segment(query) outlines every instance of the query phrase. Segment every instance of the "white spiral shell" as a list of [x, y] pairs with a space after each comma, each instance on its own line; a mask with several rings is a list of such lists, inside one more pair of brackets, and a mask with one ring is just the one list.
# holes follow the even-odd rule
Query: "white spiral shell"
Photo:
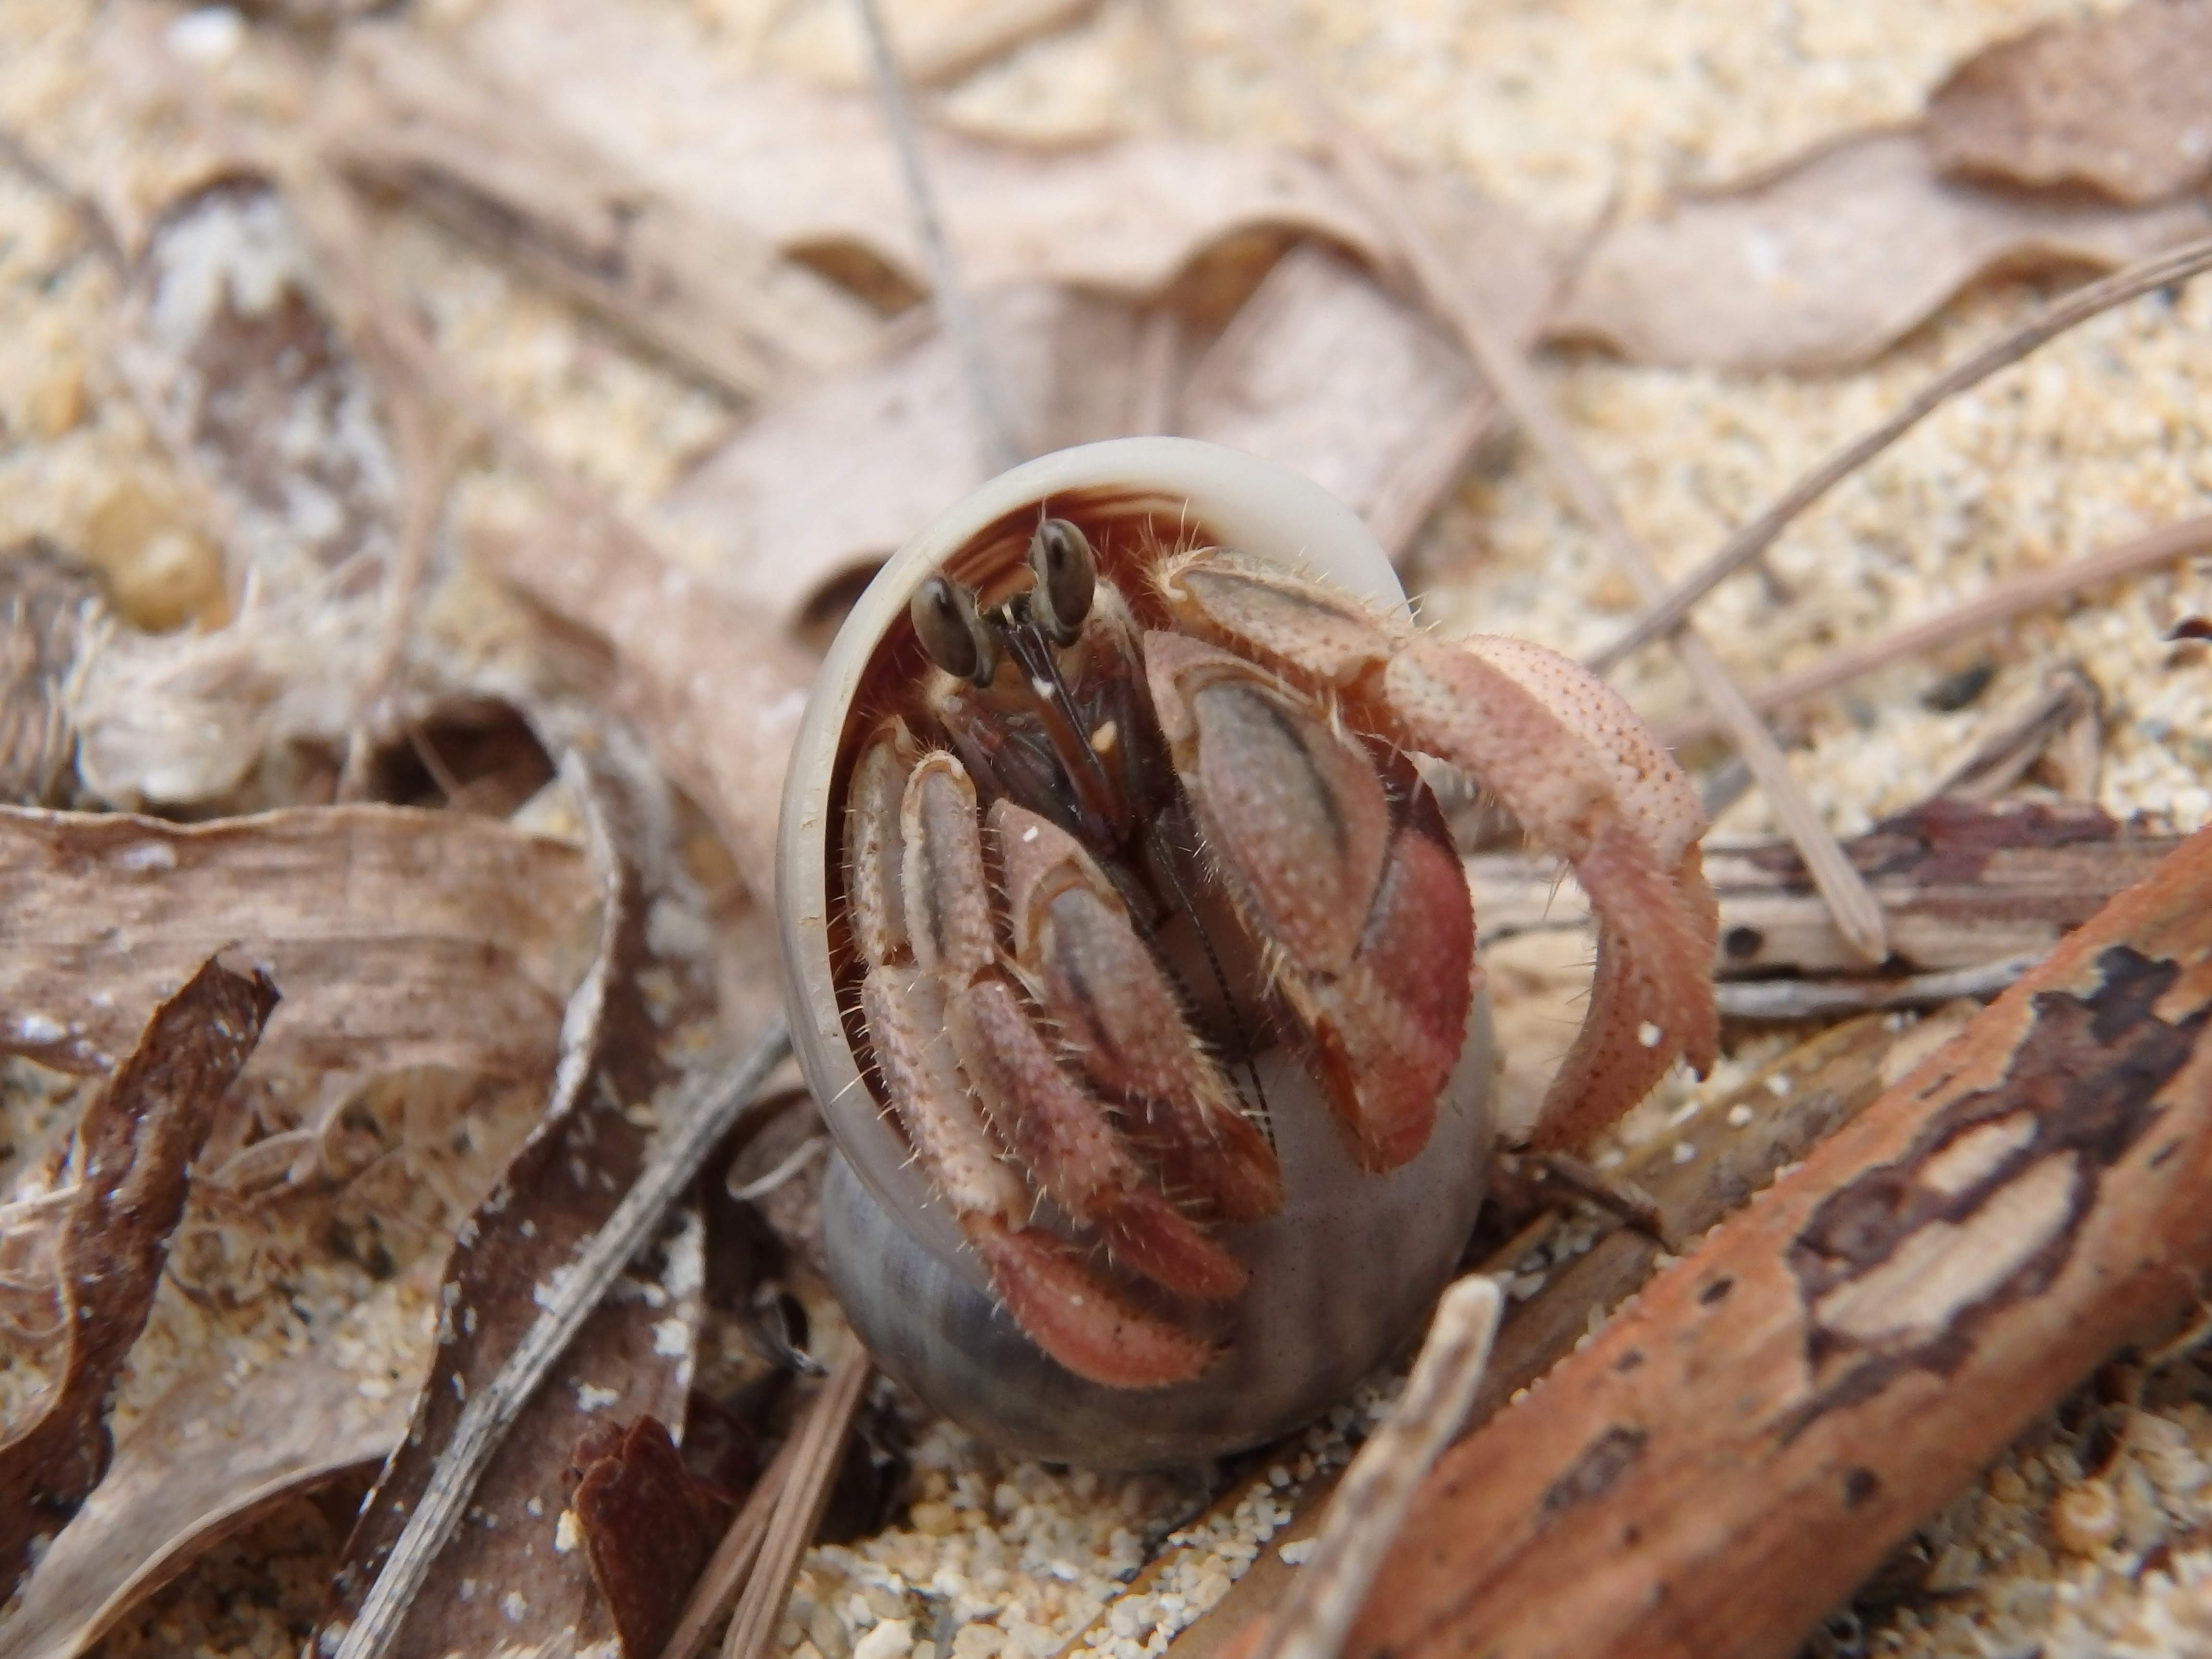
[[1280, 1050], [1259, 1057], [1288, 1195], [1283, 1212], [1257, 1225], [1224, 1227], [1220, 1235], [1253, 1275], [1223, 1324], [1224, 1357], [1196, 1382], [1134, 1392], [1079, 1380], [1040, 1353], [988, 1295], [981, 1273], [855, 1066], [840, 997], [832, 945], [841, 887], [830, 867], [842, 830], [843, 776], [860, 735], [854, 714], [879, 649], [907, 626], [908, 599], [921, 580], [975, 554], [980, 536], [1071, 499], [1101, 494], [1146, 511], [1164, 541], [1219, 544], [1318, 575], [1379, 605], [1402, 606], [1404, 598], [1382, 551], [1354, 514], [1309, 481], [1241, 453], [1186, 439], [1134, 437], [1042, 456], [994, 479], [940, 515], [896, 553], [863, 594], [830, 649], [802, 722], [787, 784], [780, 832], [777, 905], [787, 1000], [799, 1060], [840, 1147], [825, 1188], [824, 1228], [834, 1283], [853, 1324], [885, 1367], [937, 1409], [992, 1442], [1038, 1458], [1112, 1468], [1197, 1462], [1272, 1439], [1326, 1410], [1410, 1334], [1457, 1262], [1486, 1186], [1493, 1066], [1486, 1002], [1477, 994], [1462, 1059], [1444, 1093], [1431, 1144], [1417, 1160], [1385, 1176], [1354, 1169], [1315, 1084]]

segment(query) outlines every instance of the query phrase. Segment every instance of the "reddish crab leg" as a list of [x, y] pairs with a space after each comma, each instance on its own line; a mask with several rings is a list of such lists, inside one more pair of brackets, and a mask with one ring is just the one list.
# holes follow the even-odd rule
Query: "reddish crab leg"
[[870, 964], [861, 996], [874, 1055], [908, 1141], [982, 1262], [997, 1297], [1037, 1345], [1078, 1375], [1119, 1387], [1155, 1386], [1197, 1376], [1214, 1357], [1205, 1339], [1133, 1304], [1051, 1231], [1030, 1224], [1028, 1188], [1000, 1155], [976, 1100], [1048, 1194], [1078, 1222], [1095, 1222], [1131, 1267], [1182, 1293], [1211, 1299], [1236, 1294], [1245, 1270], [1152, 1187], [1103, 1114], [1064, 1072], [998, 969], [972, 786], [951, 756], [931, 753], [908, 766], [909, 738], [896, 726], [873, 741], [857, 765], [848, 805], [854, 935]]
[[1158, 591], [1192, 632], [1257, 656], [1317, 696], [1353, 700], [1375, 728], [1462, 769], [1502, 799], [1538, 842], [1566, 858], [1589, 895], [1600, 927], [1597, 973], [1584, 1025], [1545, 1103], [1533, 1138], [1541, 1146], [1571, 1145], [1629, 1109], [1680, 1054], [1702, 1072], [1717, 1047], [1710, 976], [1718, 910], [1698, 860], [1704, 817], [1688, 780], [1614, 692], [1568, 659], [1525, 642], [1489, 638], [1445, 644], [1384, 623], [1353, 600], [1284, 571], [1206, 549], [1163, 567]]
[[1281, 1173], [1271, 1146], [1236, 1105], [1219, 1073], [1190, 1032], [1170, 983], [1133, 927], [1114, 885], [1074, 838], [1037, 814], [1003, 800], [993, 804], [987, 818], [1003, 872], [1016, 967], [1092, 1083], [1133, 1107], [1147, 1127], [1139, 1138], [1162, 1166], [1170, 1191], [1195, 1198], [1227, 1221], [1252, 1222], [1279, 1211], [1283, 1200]]
[[1162, 732], [1200, 824], [1256, 934], [1275, 947], [1278, 982], [1314, 1039], [1321, 1078], [1363, 1167], [1380, 1170], [1402, 1165], [1426, 1145], [1438, 1095], [1459, 1057], [1472, 995], [1473, 925], [1466, 882], [1435, 821], [1398, 811], [1365, 749], [1334, 730], [1316, 700], [1246, 659], [1183, 635], [1154, 632], [1144, 639], [1147, 675]]

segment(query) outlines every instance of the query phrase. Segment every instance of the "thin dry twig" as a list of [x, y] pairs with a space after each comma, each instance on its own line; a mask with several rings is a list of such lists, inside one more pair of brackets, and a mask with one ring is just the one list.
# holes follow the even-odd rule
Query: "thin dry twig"
[[1349, 1467], [1330, 1504], [1314, 1557], [1273, 1618], [1252, 1659], [1334, 1659], [1384, 1554], [1398, 1533], [1419, 1485], [1463, 1421], [1485, 1372], [1503, 1313], [1504, 1297], [1495, 1279], [1478, 1273], [1462, 1279], [1446, 1290], [1397, 1406]]
[[872, 1357], [858, 1345], [841, 1361], [815, 1398], [793, 1439], [799, 1447], [788, 1478], [783, 1482], [755, 1565], [725, 1639], [722, 1659], [759, 1659], [780, 1622], [797, 1566], [819, 1522], [844, 1451], [850, 1426], [872, 1369]]
[[758, 1556], [774, 1511], [797, 1466], [800, 1436], [796, 1432], [788, 1438], [755, 1486], [702, 1571], [659, 1659], [690, 1659], [699, 1650], [711, 1626], [741, 1589]]
[[[1628, 526], [1522, 356], [1496, 325], [1483, 298], [1431, 230], [1419, 208], [1367, 136], [1332, 109], [1310, 82], [1299, 76], [1336, 166], [1407, 256], [1416, 279], [1461, 340], [1503, 403], [1565, 483], [1579, 513], [1599, 533], [1621, 572], [1652, 602], [1664, 594], [1666, 581]], [[1881, 911], [1792, 774], [1779, 747], [1710, 647], [1686, 626], [1672, 639], [1679, 661], [1777, 810], [1844, 936], [1869, 963], [1883, 960], [1888, 949]]]
[[[2182, 520], [2064, 564], [2025, 573], [1955, 608], [1870, 641], [1841, 649], [1806, 667], [1755, 685], [1745, 694], [1753, 708], [1769, 710], [1806, 698], [1905, 658], [1934, 651], [2093, 586], [2212, 548], [2212, 514]], [[1715, 733], [1717, 723], [1708, 714], [1661, 727], [1662, 740], [1676, 746]]]
[[1616, 641], [1585, 660], [1593, 672], [1605, 672], [1640, 646], [1682, 626], [1696, 605], [1722, 580], [1763, 552], [1801, 513], [1953, 397], [2026, 356], [2047, 342], [2106, 310], [2212, 268], [2212, 239], [2202, 239], [2140, 262], [2075, 291], [1933, 380], [1893, 416], [1830, 456], [1731, 537], [1690, 575], [1676, 583]]
[[1022, 451], [997, 388], [981, 333], [944, 226], [922, 155], [903, 80], [876, 0], [852, 0], [867, 40], [883, 113], [899, 157], [903, 181], [928, 268], [939, 317], [958, 349], [976, 420], [987, 448], [986, 465], [993, 473], [1012, 467], [1022, 459]]
[[333, 1659], [382, 1659], [416, 1589], [461, 1515], [484, 1463], [515, 1417], [624, 1268], [653, 1237], [666, 1212], [750, 1103], [757, 1087], [789, 1053], [788, 1029], [778, 1019], [734, 1065], [716, 1071], [685, 1091], [691, 1101], [672, 1113], [679, 1125], [651, 1154], [635, 1186], [573, 1265], [499, 1374], [468, 1401], [454, 1427], [449, 1448], [336, 1652]]
[[1962, 968], [1898, 977], [1833, 981], [1802, 979], [1729, 981], [1716, 988], [1716, 1003], [1723, 1018], [1771, 1021], [1787, 1021], [1838, 1017], [1869, 1012], [1939, 1006], [1961, 998], [1987, 1000], [2008, 988], [2035, 964], [2036, 956], [2018, 956]]

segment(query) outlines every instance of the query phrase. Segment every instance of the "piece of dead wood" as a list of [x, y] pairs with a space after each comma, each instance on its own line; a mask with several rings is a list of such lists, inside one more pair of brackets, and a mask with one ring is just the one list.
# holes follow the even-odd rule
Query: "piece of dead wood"
[[1848, 137], [1726, 191], [1682, 198], [1662, 217], [1625, 220], [1601, 234], [1547, 326], [1550, 338], [1598, 338], [1638, 362], [1746, 371], [1843, 368], [1864, 362], [1923, 321], [1971, 280], [1996, 267], [2014, 270], [2066, 264], [2120, 265], [2212, 230], [2212, 206], [2189, 199], [2142, 210], [2046, 198], [1938, 178], [1920, 132], [1906, 130]]
[[[2086, 802], [1990, 806], [1940, 799], [1891, 818], [1844, 843], [1845, 853], [1884, 908], [1894, 963], [1919, 970], [1961, 969], [2042, 952], [2157, 866], [2180, 840], [2118, 823]], [[1790, 844], [1779, 839], [1714, 840], [1705, 842], [1705, 869], [1722, 905], [1717, 974], [1724, 976], [1837, 974], [1864, 967], [1836, 930]], [[1557, 882], [1555, 863], [1521, 854], [1484, 854], [1467, 860], [1481, 938], [1486, 942], [1534, 933], [1580, 930], [1588, 924], [1588, 905], [1577, 888]]]
[[77, 1196], [61, 1230], [58, 1250], [61, 1357], [56, 1380], [0, 1445], [0, 1597], [11, 1594], [43, 1543], [66, 1522], [108, 1468], [112, 1446], [106, 1419], [115, 1382], [151, 1308], [173, 1231], [184, 1212], [191, 1163], [207, 1135], [221, 1099], [247, 1059], [278, 999], [276, 987], [259, 969], [236, 974], [209, 957], [174, 994], [156, 1006], [137, 1044], [79, 1124]]
[[[1915, 1024], [1882, 1016], [1863, 1017], [1820, 1033], [1760, 1070], [1741, 1087], [1671, 1125], [1612, 1173], [1648, 1193], [1657, 1204], [1665, 1237], [1694, 1237], [1732, 1211], [1875, 1098], [1904, 1072], [1966, 1023], [1960, 1010], [1933, 1015]], [[1652, 1237], [1630, 1228], [1613, 1228], [1594, 1239], [1563, 1215], [1546, 1215], [1480, 1265], [1514, 1283], [1513, 1298], [1468, 1420], [1479, 1425], [1584, 1339], [1595, 1317], [1622, 1304], [1650, 1276], [1662, 1253]], [[1328, 1486], [1300, 1496], [1294, 1516], [1224, 1600], [1180, 1635], [1170, 1650], [1175, 1659], [1210, 1659], [1232, 1635], [1274, 1607], [1296, 1577], [1280, 1548], [1316, 1534]], [[1175, 1565], [1172, 1553], [1149, 1566], [1132, 1589], [1145, 1590]], [[1242, 1488], [1224, 1495], [1216, 1510], [1233, 1510]], [[1266, 1488], [1264, 1468], [1253, 1480]]]
[[1930, 796], [1981, 802], [1992, 801], [2048, 759], [2061, 795], [2070, 799], [2087, 799], [2094, 797], [2102, 702], [2095, 684], [2077, 664], [2069, 663], [2050, 672], [2041, 684], [1994, 714], [1960, 756], [1941, 772], [1929, 790]]
[[[672, 12], [613, 12], [584, 0], [497, 0], [474, 11], [453, 37], [466, 57], [653, 185], [673, 205], [728, 216], [782, 249], [846, 270], [856, 262], [888, 270], [909, 295], [927, 289], [927, 272], [895, 153], [873, 100], [742, 74]], [[1376, 257], [1380, 246], [1370, 222], [1319, 166], [1290, 151], [1177, 138], [1130, 138], [1047, 152], [924, 129], [922, 145], [968, 281], [979, 289], [1039, 280], [1149, 297], [1204, 252], [1240, 231], [1263, 226], [1311, 232]]]
[[2086, 185], [2122, 202], [2142, 204], [2192, 187], [2212, 172], [2212, 7], [2201, 0], [2138, 0], [2116, 14], [2076, 21], [2051, 23], [1980, 51], [1957, 68], [1929, 97], [1926, 128], [1930, 154], [1942, 173], [1972, 178], [1996, 178], [2029, 185]]
[[[387, 1463], [347, 1543], [328, 1628], [375, 1629], [365, 1611], [388, 1559], [453, 1456], [470, 1402], [486, 1394], [540, 1317], [541, 1303], [574, 1270], [577, 1254], [606, 1224], [642, 1169], [658, 1113], [682, 1075], [672, 1036], [711, 1009], [711, 988], [688, 963], [658, 957], [647, 943], [647, 904], [629, 847], [640, 830], [612, 779], [574, 763], [568, 772], [591, 832], [602, 884], [599, 952], [570, 1005], [563, 1052], [548, 1109], [490, 1195], [461, 1226], [440, 1289], [441, 1340], [402, 1449]], [[382, 1632], [386, 1651], [428, 1655], [534, 1641], [584, 1645], [614, 1633], [586, 1556], [556, 1547], [573, 1449], [596, 1425], [649, 1417], [678, 1421], [688, 1393], [703, 1279], [703, 1238], [694, 1211], [662, 1239], [659, 1261], [633, 1264], [631, 1292], [597, 1301], [544, 1387], [514, 1402], [518, 1431], [493, 1448], [466, 1487], [470, 1507]], [[648, 1004], [647, 973], [665, 988]]]
[[1417, 1488], [1438, 1455], [1458, 1431], [1491, 1354], [1504, 1300], [1497, 1281], [1478, 1273], [1447, 1287], [1398, 1402], [1346, 1471], [1330, 1503], [1310, 1565], [1297, 1579], [1255, 1644], [1253, 1659], [1334, 1659], [1383, 1553], [1395, 1536]]
[[93, 1493], [46, 1550], [0, 1627], [0, 1659], [75, 1659], [127, 1613], [220, 1541], [292, 1498], [381, 1463], [405, 1432], [415, 1376], [364, 1374], [354, 1356], [342, 1352], [343, 1340], [407, 1317], [422, 1294], [422, 1287], [403, 1279], [382, 1288], [339, 1328], [324, 1331], [306, 1352], [283, 1356], [240, 1379], [225, 1369], [185, 1376], [118, 1437], [113, 1462]]
[[272, 967], [287, 997], [255, 1060], [255, 1073], [373, 1073], [428, 1065], [514, 1079], [549, 1074], [582, 928], [596, 895], [576, 848], [460, 814], [370, 806], [301, 809], [190, 826], [134, 817], [0, 808], [0, 908], [9, 917], [0, 959], [0, 1048], [68, 1072], [105, 1070], [131, 1037], [130, 1011], [167, 995], [210, 954], [235, 941]]
[[1345, 1649], [1352, 1656], [1491, 1653], [1784, 1656], [1902, 1537], [2117, 1346], [2157, 1336], [2194, 1304], [2212, 1249], [2212, 834], [2202, 831], [2097, 915], [1964, 1031], [1673, 1267], [1536, 1389], [1449, 1452], [1430, 1480]]
[[326, 155], [351, 176], [390, 190], [680, 366], [742, 396], [757, 396], [872, 353], [880, 326], [862, 302], [787, 258], [711, 202], [673, 203], [599, 146], [575, 137], [532, 100], [496, 86], [409, 29], [379, 25], [353, 29], [330, 78], [319, 139]]

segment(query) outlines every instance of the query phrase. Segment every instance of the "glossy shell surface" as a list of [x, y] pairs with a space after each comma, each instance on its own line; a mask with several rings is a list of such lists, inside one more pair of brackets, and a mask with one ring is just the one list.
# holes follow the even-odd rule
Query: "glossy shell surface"
[[885, 1366], [934, 1407], [992, 1442], [1042, 1459], [1127, 1468], [1194, 1462], [1266, 1441], [1325, 1411], [1411, 1334], [1456, 1262], [1483, 1194], [1491, 1142], [1489, 1098], [1494, 1071], [1486, 1001], [1477, 995], [1466, 1044], [1424, 1154], [1387, 1176], [1355, 1170], [1317, 1090], [1291, 1055], [1278, 1049], [1258, 1058], [1289, 1196], [1282, 1214], [1219, 1233], [1252, 1272], [1251, 1285], [1220, 1320], [1223, 1358], [1197, 1381], [1142, 1391], [1111, 1389], [1076, 1378], [1042, 1354], [994, 1303], [950, 1218], [929, 1191], [854, 1058], [848, 943], [841, 945], [842, 793], [854, 754], [889, 680], [920, 671], [907, 611], [915, 586], [943, 569], [987, 592], [1015, 580], [1030, 530], [1045, 512], [1077, 519], [1103, 546], [1218, 544], [1323, 577], [1382, 607], [1404, 602], [1382, 550], [1350, 511], [1310, 482], [1240, 453], [1182, 439], [1119, 439], [1045, 456], [1000, 477], [947, 511], [902, 548], [865, 592], [832, 647], [803, 720], [787, 786], [779, 848], [778, 909], [787, 999], [800, 1065], [839, 1145], [824, 1197], [826, 1240], [835, 1285], [856, 1328]]

